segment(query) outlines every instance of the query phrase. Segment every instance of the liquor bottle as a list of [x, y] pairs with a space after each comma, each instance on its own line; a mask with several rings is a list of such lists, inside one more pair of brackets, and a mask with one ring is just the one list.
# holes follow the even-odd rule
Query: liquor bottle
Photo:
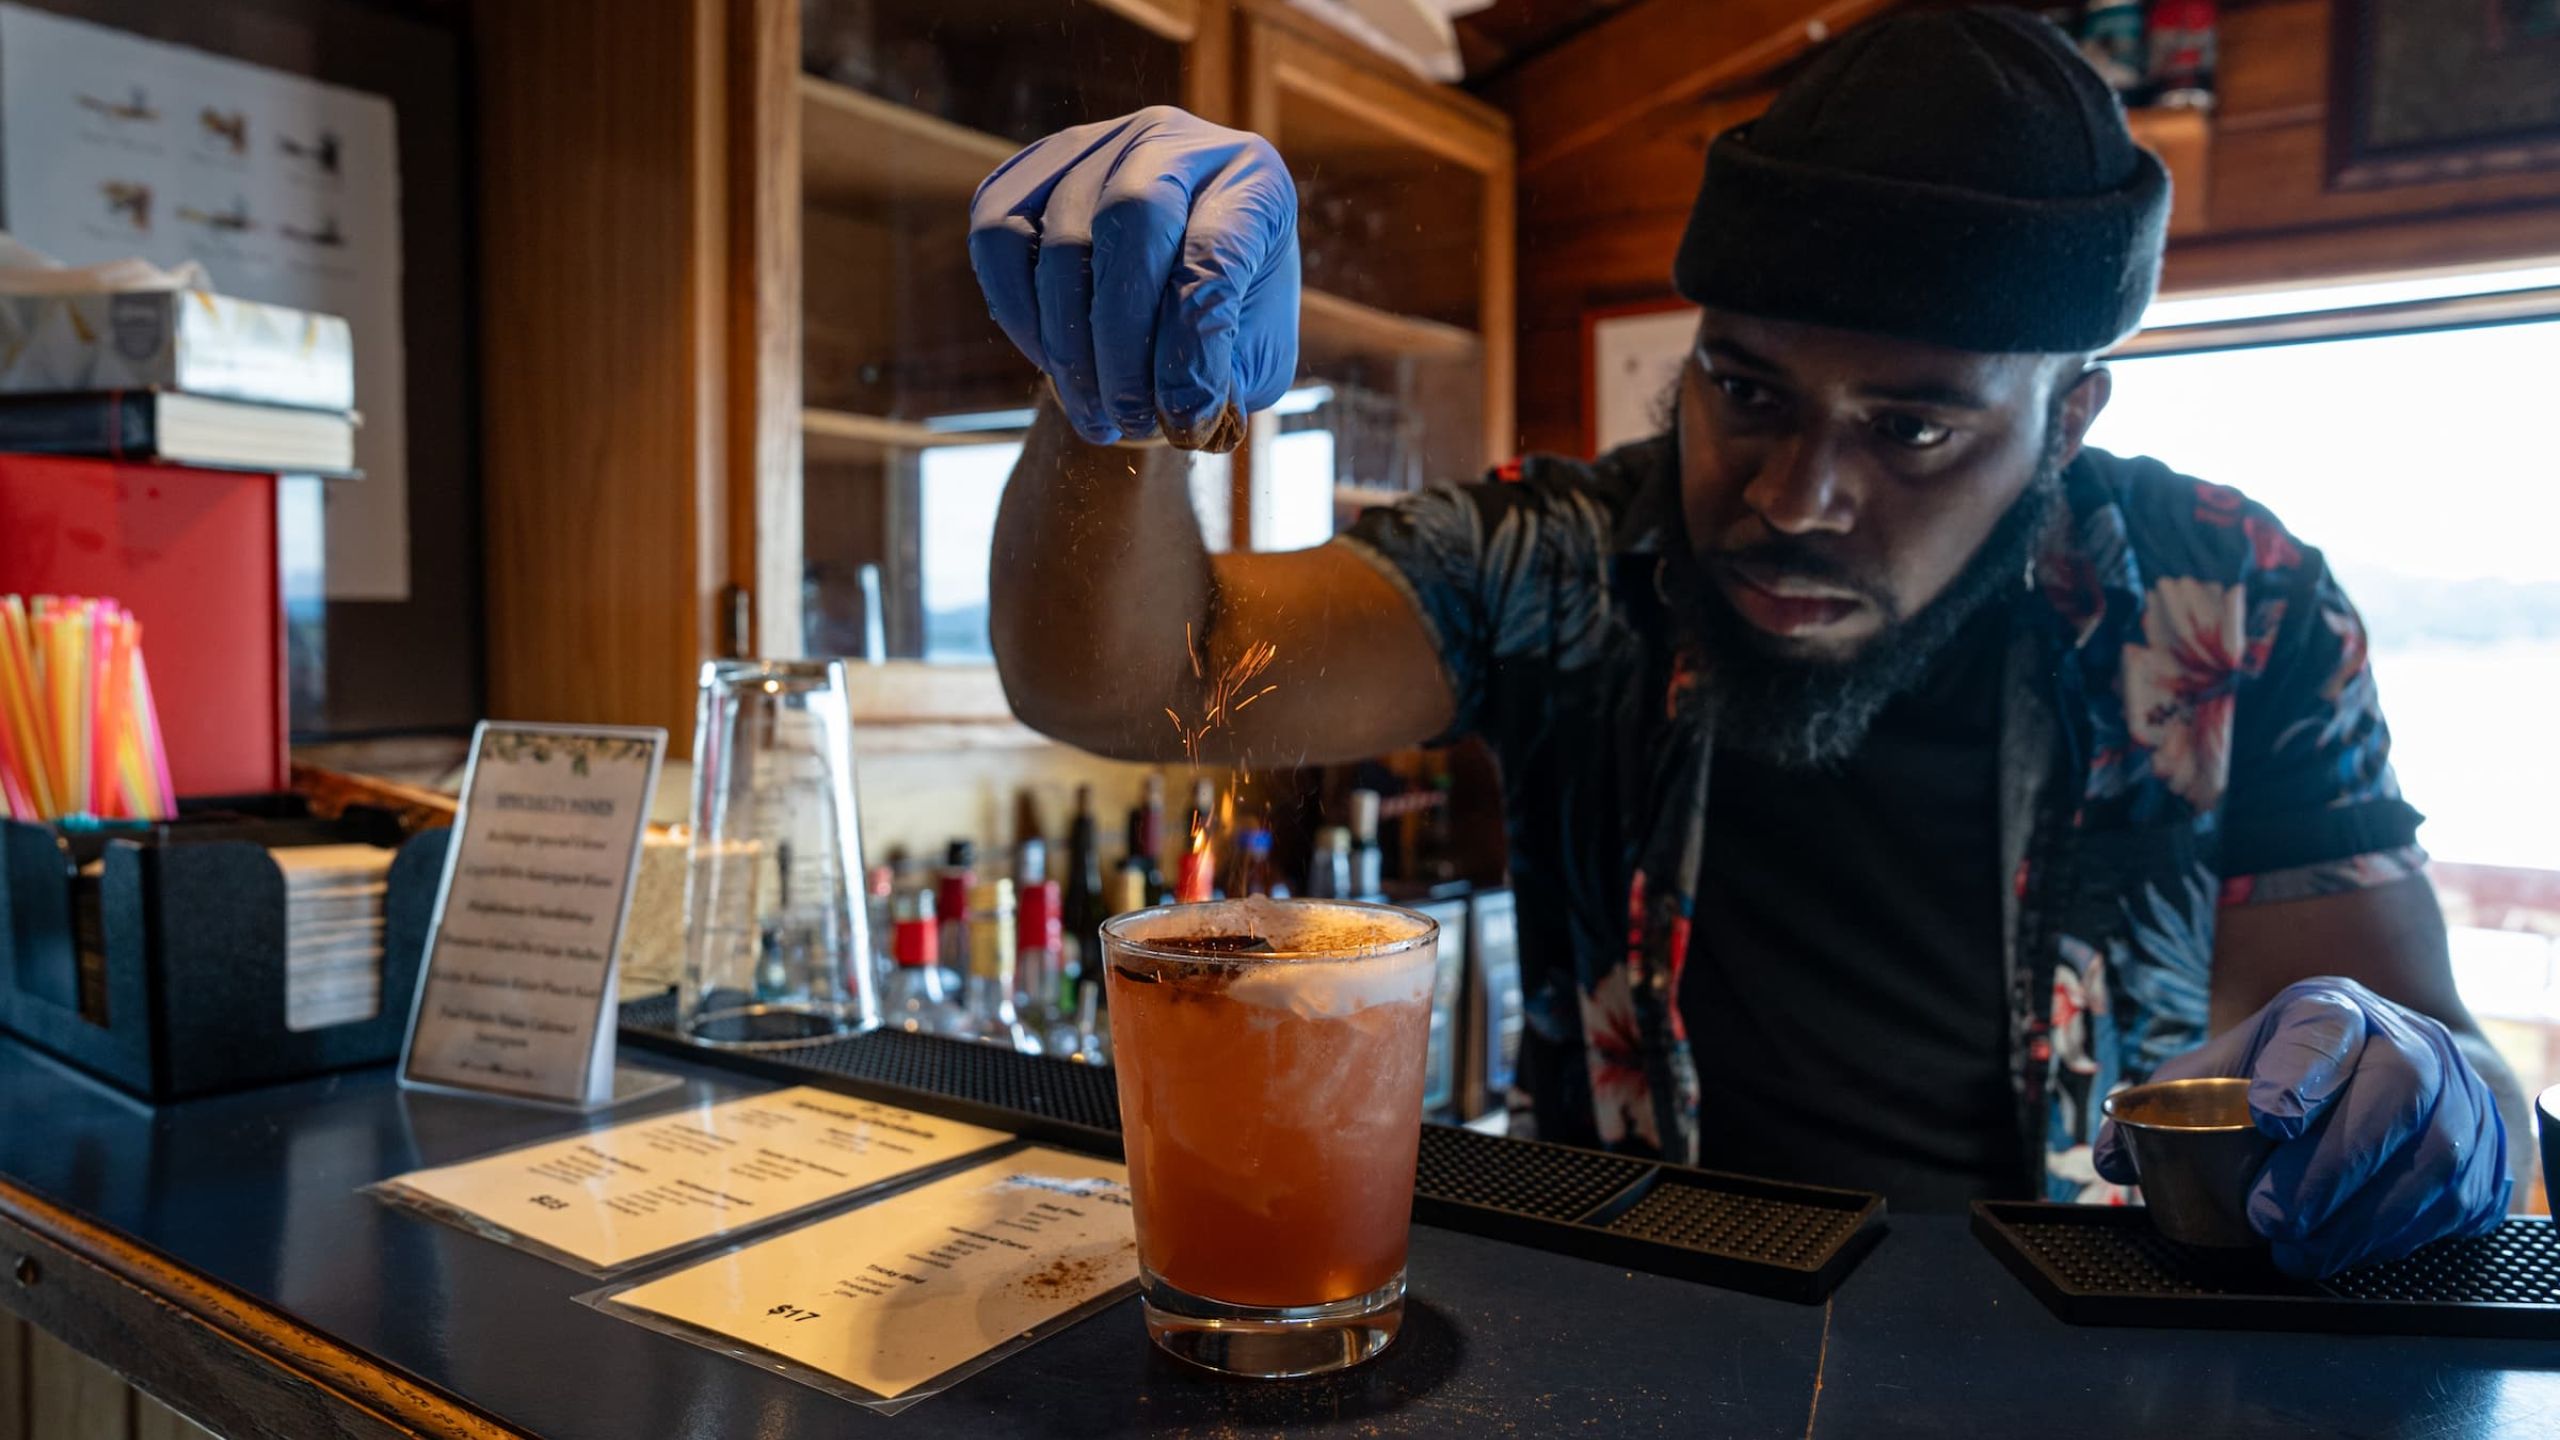
[[2217, 54], [2217, 8], [2215, 0], [2156, 0], [2149, 22], [2148, 103], [2157, 107], [2207, 109], [2213, 105]]
[[1434, 773], [1431, 782], [1431, 804], [1424, 810], [1415, 848], [1415, 878], [1435, 886], [1459, 878], [1462, 868], [1457, 855], [1453, 820], [1455, 779], [1445, 767]]
[[1034, 793], [1028, 787], [1016, 791], [1013, 822], [1014, 848], [1012, 858], [1012, 878], [1019, 895], [1023, 887], [1040, 883], [1048, 878], [1046, 828]]
[[883, 1026], [913, 1033], [948, 1034], [958, 1025], [959, 1015], [944, 987], [939, 952], [940, 935], [933, 892], [920, 888], [898, 892], [893, 901], [893, 970], [883, 998]]
[[1071, 1025], [1074, 1000], [1073, 981], [1063, 978], [1064, 951], [1061, 888], [1056, 881], [1044, 881], [1017, 889], [1015, 1007], [1018, 1018], [1044, 1053], [1063, 1054], [1074, 1047], [1071, 1029], [1065, 1051], [1054, 1048], [1058, 1025], [1063, 1018]]
[[[1141, 856], [1134, 855], [1124, 858], [1112, 877], [1106, 900], [1106, 909], [1113, 916], [1147, 908], [1157, 902], [1155, 882]], [[1097, 945], [1096, 956], [1101, 954]]]
[[[1104, 907], [1104, 879], [1097, 827], [1091, 807], [1091, 785], [1079, 785], [1076, 795], [1076, 810], [1070, 825], [1066, 845], [1062, 917], [1065, 933], [1062, 968], [1071, 981], [1083, 974], [1090, 957], [1095, 974], [1099, 974], [1099, 926], [1107, 916]], [[1072, 1014], [1072, 989], [1067, 1007]]]
[[1130, 811], [1127, 836], [1128, 853], [1122, 862], [1123, 870], [1134, 869], [1143, 876], [1145, 900], [1136, 909], [1172, 898], [1158, 861], [1156, 849], [1151, 842], [1154, 832], [1151, 828], [1146, 807], [1142, 805]]
[[2139, 89], [2145, 73], [2143, 0], [2084, 0], [2079, 42], [2083, 55], [2109, 86], [2121, 94]]
[[884, 864], [870, 867], [866, 874], [866, 911], [872, 954], [868, 957], [873, 969], [875, 985], [884, 993], [895, 968], [893, 949], [895, 877], [891, 866]]
[[956, 1000], [967, 998], [968, 921], [972, 890], [976, 883], [974, 842], [957, 837], [948, 843], [943, 866], [935, 875], [935, 898], [941, 933], [940, 950], [947, 971], [944, 984]]
[[1075, 1022], [1077, 1046], [1071, 1057], [1087, 1064], [1106, 1066], [1110, 1065], [1111, 1041], [1108, 1018], [1102, 1004], [1106, 986], [1097, 976], [1082, 982]]
[[1351, 792], [1351, 875], [1350, 898], [1371, 901], [1383, 899], [1383, 857], [1378, 838], [1380, 798], [1376, 790], [1358, 789]]
[[1000, 877], [974, 886], [966, 925], [969, 938], [969, 982], [963, 998], [965, 1014], [956, 1036], [1029, 1053], [1038, 1053], [1038, 1042], [1026, 1031], [1014, 1006], [1014, 991], [1018, 962], [1016, 947], [1016, 908], [1012, 881]]
[[1353, 848], [1351, 832], [1347, 826], [1325, 826], [1318, 834], [1311, 859], [1306, 894], [1310, 898], [1349, 898], [1353, 892]]
[[1274, 898], [1288, 898], [1289, 890], [1272, 856], [1273, 836], [1270, 830], [1258, 824], [1245, 832], [1242, 843], [1243, 857], [1235, 893], [1245, 896], [1268, 896]]
[[1146, 856], [1155, 882], [1153, 894], [1163, 895], [1168, 888], [1165, 882], [1172, 856], [1166, 831], [1165, 781], [1161, 773], [1149, 772], [1143, 783], [1136, 844]]

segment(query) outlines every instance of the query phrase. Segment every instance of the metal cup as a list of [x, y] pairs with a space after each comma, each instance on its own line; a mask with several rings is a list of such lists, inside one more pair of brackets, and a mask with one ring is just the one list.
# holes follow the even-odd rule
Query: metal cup
[[2192, 1246], [2226, 1249], [2254, 1247], [2264, 1242], [2246, 1221], [2245, 1204], [2260, 1170], [2277, 1142], [2256, 1129], [2247, 1104], [2247, 1078], [2201, 1078], [2159, 1082], [2126, 1088], [2105, 1099], [2103, 1110], [2123, 1131], [2153, 1224], [2169, 1239]]

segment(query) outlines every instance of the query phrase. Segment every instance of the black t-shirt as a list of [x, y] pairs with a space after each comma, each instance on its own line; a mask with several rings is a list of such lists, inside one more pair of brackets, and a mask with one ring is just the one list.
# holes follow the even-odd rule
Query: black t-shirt
[[1720, 750], [1710, 770], [1704, 862], [1679, 1002], [1702, 1082], [1702, 1161], [1708, 1167], [1884, 1192], [1896, 1210], [1949, 1210], [1976, 1198], [2018, 1193], [2025, 1172], [2009, 1075], [1997, 816], [1998, 703], [2009, 610], [1995, 603], [1966, 625], [1919, 686], [1887, 705], [1859, 750], [1835, 770], [1785, 770]]

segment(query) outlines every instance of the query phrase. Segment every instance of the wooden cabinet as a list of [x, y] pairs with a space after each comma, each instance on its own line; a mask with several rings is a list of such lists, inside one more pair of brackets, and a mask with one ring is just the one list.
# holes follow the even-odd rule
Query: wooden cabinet
[[733, 373], [731, 318], [743, 273], [731, 268], [729, 19], [721, 0], [483, 0], [472, 13], [477, 74], [482, 470], [491, 713], [511, 719], [646, 722], [689, 737], [693, 670], [701, 657], [729, 648], [729, 596], [754, 582], [737, 561], [754, 547], [732, 544], [731, 479], [752, 502], [756, 470], [779, 468], [784, 456], [739, 469], [731, 450], [734, 396], [754, 395], [762, 376]]
[[[1408, 75], [1304, 17], [1250, 0], [484, 0], [473, 12], [479, 53], [492, 712], [510, 717], [664, 724], [683, 748], [699, 661], [723, 653], [966, 653], [968, 586], [932, 569], [991, 496], [1036, 393], [1037, 375], [989, 320], [966, 259], [966, 198], [1019, 145], [1057, 129], [1165, 101], [1272, 134], [1306, 189], [1303, 377], [1315, 399], [1286, 426], [1337, 430], [1345, 455], [1384, 432], [1401, 447], [1379, 485], [1466, 475], [1511, 448], [1511, 151], [1506, 122], [1486, 106]], [[1265, 418], [1217, 502], [1237, 544], [1265, 543], [1283, 418]]]
[[[1242, 124], [1274, 140], [1300, 186], [1302, 277], [1300, 396], [1277, 412], [1255, 417], [1250, 446], [1235, 471], [1235, 543], [1272, 549], [1322, 538], [1289, 511], [1304, 508], [1287, 490], [1331, 459], [1334, 519], [1424, 484], [1466, 478], [1513, 452], [1513, 152], [1509, 124], [1496, 110], [1451, 89], [1421, 84], [1282, 5], [1247, 5], [1240, 37]], [[1310, 433], [1327, 437], [1312, 455], [1290, 453]]]

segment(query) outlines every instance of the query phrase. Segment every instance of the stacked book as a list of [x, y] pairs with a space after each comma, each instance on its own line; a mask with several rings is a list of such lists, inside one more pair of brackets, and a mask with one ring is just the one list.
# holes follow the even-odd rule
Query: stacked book
[[271, 852], [286, 884], [286, 1027], [297, 1032], [373, 1018], [381, 1010], [385, 895], [392, 850], [357, 843], [286, 848]]
[[0, 452], [74, 455], [276, 473], [346, 475], [354, 471], [354, 379], [350, 331], [342, 318], [189, 290], [162, 289], [105, 293], [0, 294]]

